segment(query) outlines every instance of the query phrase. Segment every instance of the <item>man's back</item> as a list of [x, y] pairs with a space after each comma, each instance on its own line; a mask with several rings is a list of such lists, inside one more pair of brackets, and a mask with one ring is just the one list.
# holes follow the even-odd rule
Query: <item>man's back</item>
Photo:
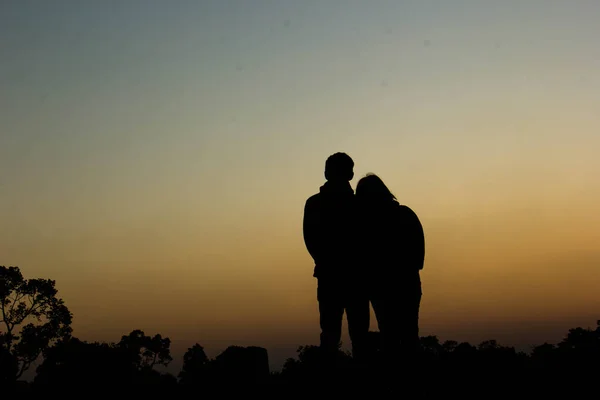
[[315, 262], [314, 276], [318, 278], [327, 277], [339, 277], [348, 268], [353, 257], [351, 253], [354, 247], [353, 239], [352, 222], [354, 215], [355, 202], [354, 193], [349, 183], [343, 184], [333, 184], [328, 182], [321, 187], [319, 193], [312, 196], [306, 201], [304, 213], [303, 230], [305, 243], [308, 250]]

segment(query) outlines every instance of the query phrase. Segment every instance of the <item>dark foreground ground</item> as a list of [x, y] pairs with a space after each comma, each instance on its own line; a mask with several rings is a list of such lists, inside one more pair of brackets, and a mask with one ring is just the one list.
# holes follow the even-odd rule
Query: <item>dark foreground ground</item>
[[595, 366], [573, 365], [567, 364], [553, 370], [533, 365], [511, 365], [500, 363], [493, 365], [441, 365], [416, 368], [411, 371], [404, 368], [394, 372], [374, 367], [345, 366], [324, 372], [318, 368], [299, 367], [294, 373], [274, 373], [262, 380], [254, 380], [231, 376], [208, 379], [198, 379], [195, 383], [182, 384], [175, 381], [165, 382], [141, 382], [119, 385], [109, 382], [76, 381], [40, 384], [17, 385], [14, 390], [43, 396], [99, 395], [116, 397], [136, 395], [145, 397], [154, 395], [166, 398], [186, 398], [190, 397], [219, 398], [285, 398], [293, 396], [313, 398], [342, 398], [373, 397], [418, 399], [466, 398], [489, 399], [493, 398], [526, 399], [559, 398], [597, 398], [600, 394], [600, 372], [598, 359]]
[[[18, 392], [51, 397], [79, 396], [113, 398], [126, 396], [176, 398], [272, 398], [302, 397], [331, 399], [366, 397], [400, 398], [415, 399], [469, 398], [486, 399], [600, 398], [600, 321], [597, 329], [572, 328], [563, 341], [556, 345], [545, 343], [533, 348], [529, 355], [491, 340], [475, 345], [453, 341], [440, 342], [435, 336], [422, 337], [420, 351], [410, 357], [401, 354], [384, 357], [376, 339], [366, 361], [359, 363], [343, 351], [325, 354], [316, 346], [300, 346], [295, 358], [288, 359], [280, 372], [269, 371], [268, 354], [265, 348], [231, 346], [214, 359], [209, 359], [199, 345], [192, 346], [185, 355], [182, 369], [177, 376], [161, 373], [154, 368], [156, 361], [168, 354], [168, 347], [154, 349], [150, 347], [125, 345], [127, 341], [117, 344], [89, 343], [73, 338], [56, 345], [44, 353], [44, 362], [37, 368], [34, 382], [10, 384], [11, 380], [0, 379], [0, 399], [11, 398]], [[10, 371], [5, 362], [0, 371]]]

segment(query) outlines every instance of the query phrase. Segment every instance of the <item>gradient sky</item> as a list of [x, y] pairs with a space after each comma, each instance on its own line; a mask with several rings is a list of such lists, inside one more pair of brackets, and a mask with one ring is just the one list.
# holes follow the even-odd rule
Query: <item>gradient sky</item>
[[303, 203], [323, 182], [324, 159], [335, 151], [347, 151], [356, 161], [356, 180], [369, 171], [378, 173], [402, 201], [418, 213], [425, 228], [427, 251], [423, 280], [421, 333], [476, 343], [491, 338], [517, 346], [560, 340], [569, 327], [594, 325], [600, 308], [600, 157], [600, 3], [596, 1], [515, 1], [199, 0], [48, 1], [6, 0], [0, 2], [0, 265], [18, 265], [27, 277], [55, 278], [60, 294], [74, 314], [74, 334], [86, 340], [115, 340], [134, 329], [170, 336], [177, 366], [186, 348], [199, 341], [212, 357], [230, 344], [266, 346], [276, 367], [301, 344], [318, 343], [318, 318], [313, 264], [304, 247], [301, 230]]

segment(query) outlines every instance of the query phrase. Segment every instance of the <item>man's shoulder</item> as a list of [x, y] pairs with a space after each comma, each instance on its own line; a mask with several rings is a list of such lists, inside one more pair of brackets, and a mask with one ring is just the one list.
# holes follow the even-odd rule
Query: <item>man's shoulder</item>
[[316, 203], [320, 201], [322, 196], [321, 193], [317, 193], [308, 197], [307, 201], [306, 199], [306, 204], [312, 204]]
[[315, 210], [322, 207], [322, 195], [319, 193], [315, 193], [317, 194], [312, 195], [306, 200], [305, 205], [305, 210]]

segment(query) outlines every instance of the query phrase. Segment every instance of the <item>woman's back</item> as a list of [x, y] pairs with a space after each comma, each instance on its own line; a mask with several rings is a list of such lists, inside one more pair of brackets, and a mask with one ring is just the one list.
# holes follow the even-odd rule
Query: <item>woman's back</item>
[[371, 276], [387, 279], [402, 274], [409, 274], [422, 269], [424, 254], [424, 240], [422, 227], [415, 213], [408, 207], [400, 204], [379, 177], [371, 174], [361, 179], [357, 185], [356, 194], [359, 212], [360, 259], [366, 273]]
[[356, 192], [359, 206], [359, 218], [361, 242], [360, 252], [368, 286], [369, 298], [374, 309], [380, 331], [383, 333], [384, 351], [394, 359], [398, 356], [398, 344], [408, 350], [418, 348], [419, 341], [418, 322], [421, 294], [421, 284], [419, 270], [422, 269], [424, 256], [424, 237], [421, 225], [416, 215], [409, 207], [399, 204], [394, 196], [377, 176], [369, 175], [359, 181]]
[[368, 274], [381, 277], [385, 279], [396, 276], [413, 273], [422, 269], [424, 257], [424, 239], [421, 224], [412, 210], [408, 207], [395, 201], [376, 205], [371, 204], [359, 203], [360, 217], [360, 225], [359, 229], [361, 253], [361, 261]]
[[399, 228], [399, 205], [396, 201], [383, 204], [370, 204], [367, 202], [359, 202], [360, 228], [359, 226], [361, 261], [368, 274], [373, 275], [380, 275], [396, 266], [398, 262], [397, 254], [399, 250], [400, 241], [401, 237]]

